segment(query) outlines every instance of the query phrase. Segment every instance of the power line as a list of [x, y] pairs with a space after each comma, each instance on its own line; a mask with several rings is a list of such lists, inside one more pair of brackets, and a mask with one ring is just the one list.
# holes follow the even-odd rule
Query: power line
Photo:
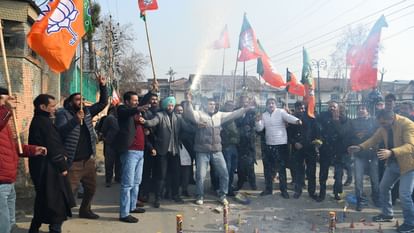
[[403, 33], [404, 33], [409, 30], [414, 28], [414, 25], [411, 26], [406, 28], [402, 30], [387, 37], [382, 40], [387, 40], [397, 36]]

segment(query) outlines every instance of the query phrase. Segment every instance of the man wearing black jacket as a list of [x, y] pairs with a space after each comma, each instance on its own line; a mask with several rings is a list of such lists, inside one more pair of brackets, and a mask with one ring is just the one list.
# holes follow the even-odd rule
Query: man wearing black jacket
[[96, 144], [97, 138], [92, 123], [92, 118], [104, 109], [108, 102], [108, 97], [105, 78], [101, 76], [98, 78], [100, 89], [100, 97], [99, 102], [87, 107], [81, 108], [82, 97], [80, 93], [75, 93], [69, 96], [64, 102], [64, 108], [58, 110], [56, 116], [56, 125], [62, 138], [68, 157], [68, 162], [70, 166], [68, 177], [70, 181], [73, 193], [76, 193], [80, 181], [84, 189], [84, 194], [79, 211], [79, 218], [97, 219], [99, 216], [91, 211], [91, 203], [96, 190], [96, 179], [95, 164]]
[[294, 164], [297, 174], [297, 181], [294, 188], [295, 192], [293, 197], [296, 199], [301, 196], [305, 177], [305, 170], [308, 181], [308, 191], [309, 195], [312, 199], [316, 199], [315, 191], [316, 189], [316, 167], [317, 157], [314, 144], [315, 140], [319, 139], [319, 130], [315, 119], [310, 117], [306, 114], [304, 102], [298, 100], [295, 104], [295, 109], [294, 116], [295, 116], [302, 121], [302, 125], [289, 124], [288, 131], [288, 135], [289, 143], [292, 144], [293, 150]]
[[29, 133], [29, 143], [44, 146], [47, 150], [47, 155], [44, 157], [34, 157], [29, 159], [30, 174], [36, 191], [36, 196], [34, 206], [34, 213], [30, 228], [28, 233], [38, 233], [42, 223], [49, 224], [49, 232], [57, 233], [61, 231], [62, 224], [67, 218], [72, 216], [71, 208], [75, 206], [75, 202], [67, 175], [68, 173], [68, 165], [66, 160], [67, 156], [59, 134], [51, 119], [55, 111], [56, 102], [54, 97], [46, 94], [40, 94], [34, 101], [35, 113], [30, 126]]

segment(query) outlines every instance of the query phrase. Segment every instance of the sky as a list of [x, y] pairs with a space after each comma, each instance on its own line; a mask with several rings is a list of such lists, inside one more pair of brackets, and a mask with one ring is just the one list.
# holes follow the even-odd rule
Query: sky
[[[306, 47], [311, 59], [326, 59], [329, 66], [330, 54], [334, 51], [336, 43], [347, 28], [363, 25], [369, 30], [380, 16], [384, 13], [389, 26], [383, 29], [381, 39], [382, 48], [379, 53], [379, 62], [378, 67], [385, 69], [384, 80], [414, 80], [414, 9], [414, 0], [255, 0], [158, 0], [159, 10], [147, 12], [147, 18], [155, 67], [158, 78], [167, 78], [166, 74], [170, 67], [177, 73], [175, 78], [187, 77], [191, 74], [221, 74], [223, 54], [223, 50], [211, 50], [211, 44], [218, 38], [225, 24], [228, 25], [231, 48], [225, 50], [225, 74], [231, 74], [234, 70], [236, 64], [237, 46], [244, 12], [266, 52], [271, 57], [273, 65], [283, 76], [287, 67], [297, 76], [301, 76], [302, 60], [302, 46]], [[101, 4], [103, 14], [111, 14], [113, 18], [123, 24], [132, 23], [133, 35], [135, 36], [134, 47], [139, 52], [148, 55], [148, 49], [145, 34], [144, 22], [140, 20], [137, 0], [93, 0]], [[256, 75], [256, 60], [246, 61], [246, 69], [249, 75]], [[243, 63], [238, 63], [237, 74], [242, 74]], [[149, 65], [145, 72], [148, 78], [153, 78]], [[326, 76], [328, 72], [321, 70], [321, 76]]]

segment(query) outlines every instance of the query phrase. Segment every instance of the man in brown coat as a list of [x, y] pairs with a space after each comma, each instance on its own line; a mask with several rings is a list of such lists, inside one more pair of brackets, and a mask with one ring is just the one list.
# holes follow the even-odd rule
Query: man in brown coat
[[409, 119], [394, 113], [393, 111], [382, 110], [377, 113], [377, 121], [381, 127], [375, 132], [373, 136], [361, 144], [348, 147], [348, 152], [353, 153], [370, 149], [376, 146], [383, 141], [386, 148], [379, 149], [377, 155], [380, 160], [386, 160], [387, 165], [382, 179], [380, 185], [380, 205], [383, 211], [380, 215], [373, 217], [373, 221], [378, 222], [390, 222], [394, 220], [393, 213], [391, 195], [391, 191], [394, 185], [398, 180], [400, 181], [399, 190], [401, 205], [403, 211], [404, 223], [397, 228], [398, 232], [414, 232], [414, 205], [411, 196], [414, 186], [414, 123]]

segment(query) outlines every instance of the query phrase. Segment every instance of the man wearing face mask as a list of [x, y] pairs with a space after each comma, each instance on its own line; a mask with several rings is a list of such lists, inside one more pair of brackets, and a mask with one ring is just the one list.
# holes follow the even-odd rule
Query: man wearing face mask
[[156, 139], [154, 145], [156, 152], [157, 150], [156, 161], [157, 172], [155, 175], [156, 185], [154, 207], [159, 209], [160, 205], [160, 200], [163, 189], [166, 183], [167, 175], [170, 178], [171, 184], [172, 199], [177, 203], [184, 203], [179, 194], [180, 180], [180, 168], [179, 145], [180, 141], [179, 136], [186, 128], [186, 124], [181, 117], [174, 112], [176, 101], [174, 97], [167, 97], [162, 102], [162, 111], [158, 112], [152, 120], [145, 120], [142, 116], [139, 121], [146, 127], [150, 127], [155, 128], [154, 133], [156, 135]]
[[64, 102], [64, 107], [58, 110], [56, 116], [56, 125], [62, 138], [68, 157], [68, 162], [70, 167], [68, 175], [74, 195], [76, 193], [80, 181], [84, 189], [84, 193], [81, 205], [79, 211], [79, 218], [97, 219], [99, 216], [91, 211], [91, 203], [96, 190], [96, 179], [95, 164], [96, 144], [97, 138], [92, 123], [92, 118], [104, 109], [108, 102], [108, 95], [106, 87], [106, 80], [101, 75], [98, 79], [100, 91], [100, 97], [99, 102], [87, 107], [81, 108], [82, 97], [80, 93], [75, 93], [69, 96]]
[[319, 129], [314, 118], [309, 117], [306, 113], [305, 106], [302, 101], [297, 101], [295, 104], [294, 116], [302, 121], [302, 125], [289, 124], [288, 131], [288, 139], [293, 148], [294, 165], [296, 168], [297, 181], [295, 184], [295, 192], [293, 197], [296, 199], [301, 196], [305, 178], [305, 170], [308, 181], [308, 191], [309, 195], [312, 199], [316, 199], [315, 189], [316, 191], [316, 166], [317, 158], [313, 142], [320, 138]]

